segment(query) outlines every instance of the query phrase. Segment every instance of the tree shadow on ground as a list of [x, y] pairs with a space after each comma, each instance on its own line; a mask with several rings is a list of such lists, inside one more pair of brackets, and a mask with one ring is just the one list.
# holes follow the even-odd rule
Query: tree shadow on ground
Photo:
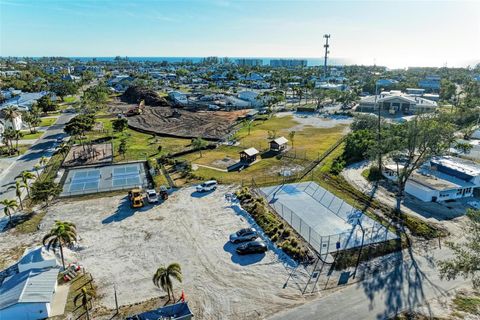
[[115, 222], [120, 222], [134, 215], [136, 212], [148, 210], [149, 209], [144, 206], [140, 208], [131, 208], [130, 206], [130, 202], [128, 196], [123, 198], [116, 211], [110, 216], [102, 220], [102, 224], [109, 224]]

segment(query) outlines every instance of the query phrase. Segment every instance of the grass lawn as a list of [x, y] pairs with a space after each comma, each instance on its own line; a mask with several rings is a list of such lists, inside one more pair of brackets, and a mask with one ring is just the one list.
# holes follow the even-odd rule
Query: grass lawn
[[68, 97], [64, 97], [63, 102], [66, 104], [70, 104], [76, 101], [77, 97], [76, 99], [76, 96], [66, 96]]
[[[103, 119], [98, 119], [95, 121], [103, 123], [103, 131], [94, 131], [87, 133], [87, 138], [90, 140], [105, 138], [109, 137], [111, 132], [113, 138], [114, 162], [118, 162], [130, 160], [139, 160], [149, 158], [153, 156], [158, 157], [165, 154], [178, 152], [183, 150], [190, 145], [190, 139], [162, 137], [156, 137], [152, 135], [135, 131], [131, 129], [127, 129], [122, 133], [113, 133], [112, 125], [111, 121], [115, 118], [107, 118]], [[125, 156], [118, 154], [118, 148], [122, 139], [126, 139], [127, 145]], [[162, 151], [158, 153], [158, 147], [162, 145]]]
[[[281, 117], [283, 118], [276, 117], [263, 121], [254, 121], [249, 135], [246, 126], [237, 132], [236, 138], [244, 148], [252, 146], [259, 150], [268, 148], [269, 132], [275, 132], [277, 137], [284, 136], [290, 141], [289, 133], [293, 127], [299, 124], [292, 116]], [[337, 141], [344, 135], [344, 126], [340, 125], [332, 128], [323, 128], [305, 127], [300, 131], [296, 131], [293, 142], [293, 148], [300, 154], [305, 154], [308, 159], [315, 159], [320, 154]], [[291, 147], [291, 140], [289, 144]]]
[[44, 133], [45, 132], [39, 131], [38, 131], [34, 133], [30, 133], [30, 131], [28, 130], [26, 131], [22, 131], [23, 135], [21, 139], [22, 140], [26, 140], [37, 139], [41, 137]]
[[39, 126], [42, 127], [48, 127], [55, 123], [57, 119], [56, 117], [43, 117], [42, 119], [41, 117], [41, 122]]
[[[203, 179], [209, 179], [213, 178], [223, 183], [237, 183], [250, 181], [253, 177], [258, 180], [274, 177], [279, 177], [279, 172], [286, 169], [293, 171], [299, 171], [306, 165], [342, 137], [344, 129], [343, 125], [328, 129], [307, 127], [300, 131], [296, 132], [294, 142], [295, 149], [300, 156], [306, 155], [308, 160], [294, 159], [284, 157], [280, 160], [275, 157], [259, 157], [260, 161], [254, 164], [240, 172], [225, 172], [200, 166], [193, 174]], [[276, 137], [282, 136], [288, 137], [289, 129], [299, 124], [291, 116], [280, 118], [275, 117], [264, 121], [262, 120], [254, 122], [249, 134], [248, 129], [244, 127], [237, 132], [236, 139], [240, 142], [241, 146], [222, 146], [216, 149], [201, 152], [204, 156], [200, 157], [200, 153], [196, 153], [187, 155], [181, 158], [195, 164], [204, 165], [218, 168], [215, 162], [227, 158], [239, 160], [239, 152], [245, 148], [253, 146], [259, 150], [264, 150], [268, 148], [268, 140], [269, 132], [276, 131]]]
[[472, 295], [466, 295], [461, 293], [457, 293], [457, 294], [453, 300], [453, 304], [454, 304], [456, 310], [470, 314], [475, 315], [480, 315], [480, 293], [476, 293]]
[[9, 156], [5, 155], [0, 155], [0, 158], [6, 158], [17, 157], [24, 154], [31, 146], [32, 145], [19, 145], [18, 148], [19, 152], [14, 154], [14, 155]]

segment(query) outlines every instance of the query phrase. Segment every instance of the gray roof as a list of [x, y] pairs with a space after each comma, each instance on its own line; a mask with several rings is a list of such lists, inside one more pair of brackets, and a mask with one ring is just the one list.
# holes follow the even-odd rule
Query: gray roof
[[282, 137], [284, 136], [277, 138], [271, 141], [274, 142], [279, 145], [282, 145], [287, 143], [289, 141], [284, 137]]
[[244, 153], [248, 155], [249, 156], [253, 156], [258, 154], [259, 152], [258, 150], [253, 147], [246, 149], [242, 151]]
[[18, 303], [47, 303], [51, 302], [57, 281], [59, 270], [58, 268], [48, 268], [44, 269], [33, 269], [23, 272], [15, 274], [4, 282], [0, 288], [0, 309], [4, 309]]

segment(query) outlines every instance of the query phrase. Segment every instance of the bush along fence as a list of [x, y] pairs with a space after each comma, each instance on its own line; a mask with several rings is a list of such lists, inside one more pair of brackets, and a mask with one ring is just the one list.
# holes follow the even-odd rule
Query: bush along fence
[[272, 242], [276, 244], [280, 248], [288, 255], [295, 260], [299, 262], [306, 262], [311, 260], [312, 258], [307, 247], [303, 243], [302, 239], [296, 233], [287, 223], [281, 220], [279, 216], [270, 211], [264, 199], [252, 193], [249, 188], [243, 188], [236, 192], [236, 195], [243, 209], [247, 211], [270, 238]]

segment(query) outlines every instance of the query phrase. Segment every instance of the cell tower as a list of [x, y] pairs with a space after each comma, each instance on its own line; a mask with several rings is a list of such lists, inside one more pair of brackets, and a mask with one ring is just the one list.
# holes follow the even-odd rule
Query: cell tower
[[326, 78], [327, 74], [327, 63], [329, 51], [329, 46], [330, 46], [328, 42], [330, 37], [331, 37], [330, 34], [325, 34], [324, 36], [325, 40], [326, 38], [324, 48], [325, 48], [324, 63], [324, 75]]

